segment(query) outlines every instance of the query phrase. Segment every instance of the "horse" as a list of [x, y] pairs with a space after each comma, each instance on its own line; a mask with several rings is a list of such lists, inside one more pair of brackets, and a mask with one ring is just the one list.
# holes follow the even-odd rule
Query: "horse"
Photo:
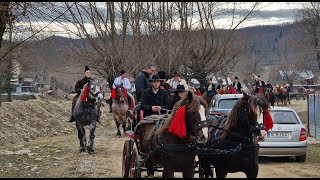
[[[121, 137], [120, 126], [121, 124], [122, 126], [124, 133], [126, 129], [127, 115], [129, 109], [133, 109], [130, 106], [129, 100], [131, 100], [131, 106], [135, 107], [135, 104], [133, 96], [129, 93], [128, 94], [122, 85], [116, 85], [115, 89], [112, 91], [116, 91], [112, 94], [114, 100], [111, 107], [112, 108], [112, 112], [117, 129], [117, 134], [115, 135]], [[129, 95], [132, 98], [128, 98]]]
[[242, 147], [241, 151], [236, 153], [211, 155], [199, 155], [199, 161], [206, 177], [213, 176], [211, 168], [210, 169], [211, 164], [215, 167], [215, 171], [217, 178], [225, 178], [228, 173], [243, 172], [246, 174], [247, 178], [256, 178], [258, 174], [258, 158], [259, 146], [258, 141], [261, 137], [260, 128], [257, 127], [259, 118], [269, 109], [269, 105], [266, 99], [260, 95], [248, 95], [243, 92], [244, 96], [238, 100], [232, 109], [229, 117], [220, 118], [216, 117], [213, 118], [215, 123], [219, 125], [218, 127], [224, 127], [221, 129], [215, 127], [209, 129], [209, 139], [206, 144], [206, 147], [217, 149], [221, 149], [228, 150], [236, 147], [241, 143]]
[[283, 87], [283, 86], [279, 86], [276, 88], [277, 96], [277, 106], [279, 103], [279, 99], [281, 102], [282, 107], [283, 105], [287, 105], [287, 98], [288, 100], [287, 95], [288, 94], [286, 88]]
[[[205, 114], [208, 106], [203, 98], [188, 91], [187, 96], [180, 100], [174, 105], [172, 113], [165, 119], [159, 119], [154, 123], [150, 123], [144, 122], [145, 120], [139, 122], [137, 129], [140, 139], [140, 152], [149, 157], [145, 162], [145, 165], [147, 170], [148, 176], [154, 176], [154, 169], [153, 164], [161, 165], [163, 168], [163, 172], [162, 177], [167, 178], [174, 178], [174, 171], [181, 171], [184, 178], [194, 178], [194, 171], [193, 173], [195, 155], [191, 152], [184, 149], [184, 150], [177, 152], [173, 150], [162, 149], [158, 146], [162, 143], [164, 147], [172, 145], [174, 146], [181, 145], [186, 149], [188, 144], [193, 142], [202, 143], [208, 138], [208, 127], [202, 127], [198, 128], [202, 121], [206, 121]], [[180, 117], [181, 123], [185, 122], [185, 136], [179, 136], [171, 131], [172, 124], [176, 124], [176, 117]]]
[[267, 87], [261, 87], [262, 89], [262, 93], [267, 100], [269, 104], [273, 107], [274, 107], [275, 99], [275, 95], [272, 89]]
[[[100, 109], [102, 104], [103, 96], [101, 92], [101, 89], [97, 81], [93, 80], [89, 80], [84, 86], [82, 91], [81, 92], [79, 97], [76, 102], [73, 112], [73, 116], [76, 122], [76, 126], [78, 131], [78, 137], [80, 141], [80, 152], [85, 152], [87, 148], [87, 150], [89, 154], [94, 153], [94, 149], [93, 148], [95, 135], [96, 123], [97, 121], [100, 122], [99, 120], [101, 113]], [[89, 125], [90, 131], [90, 136], [89, 134], [90, 139], [87, 146], [85, 131], [84, 127]]]

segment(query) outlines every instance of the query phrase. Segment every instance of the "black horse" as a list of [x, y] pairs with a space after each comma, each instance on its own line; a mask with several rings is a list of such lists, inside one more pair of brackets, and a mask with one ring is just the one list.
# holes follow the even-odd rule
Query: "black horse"
[[215, 168], [216, 176], [219, 178], [226, 178], [227, 173], [244, 172], [248, 178], [256, 178], [258, 174], [258, 150], [259, 152], [258, 138], [260, 135], [260, 129], [258, 126], [258, 120], [260, 116], [265, 114], [266, 110], [270, 107], [265, 97], [253, 95], [250, 96], [244, 93], [244, 97], [238, 100], [233, 108], [229, 117], [222, 118], [220, 117], [212, 118], [216, 121], [216, 125], [214, 128], [210, 128], [209, 140], [206, 145], [211, 148], [216, 149], [225, 149], [223, 150], [233, 149], [241, 143], [242, 147], [241, 151], [236, 153], [211, 155], [199, 155], [199, 162], [206, 177], [213, 176], [213, 173], [210, 167], [211, 163]]
[[76, 125], [78, 132], [78, 137], [80, 141], [80, 152], [82, 152], [86, 151], [86, 143], [87, 145], [85, 131], [84, 127], [89, 125], [90, 129], [90, 140], [88, 145], [87, 148], [88, 153], [93, 153], [94, 151], [93, 147], [94, 143], [96, 124], [97, 121], [99, 121], [100, 115], [100, 108], [102, 103], [103, 97], [103, 96], [100, 90], [100, 86], [99, 86], [97, 81], [93, 80], [91, 80], [86, 84], [85, 84], [81, 93], [75, 105], [73, 113], [73, 117], [74, 117], [76, 121]]

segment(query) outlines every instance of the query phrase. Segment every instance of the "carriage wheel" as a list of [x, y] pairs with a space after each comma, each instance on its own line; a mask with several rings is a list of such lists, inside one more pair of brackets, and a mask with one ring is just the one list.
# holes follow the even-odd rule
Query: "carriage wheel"
[[141, 178], [141, 168], [137, 168], [138, 165], [141, 158], [138, 153], [136, 148], [135, 147], [132, 151], [132, 155], [130, 163], [130, 178]]
[[131, 155], [131, 151], [132, 147], [130, 141], [128, 140], [126, 140], [124, 144], [123, 152], [122, 165], [122, 174], [123, 178], [128, 178], [129, 174], [130, 166]]

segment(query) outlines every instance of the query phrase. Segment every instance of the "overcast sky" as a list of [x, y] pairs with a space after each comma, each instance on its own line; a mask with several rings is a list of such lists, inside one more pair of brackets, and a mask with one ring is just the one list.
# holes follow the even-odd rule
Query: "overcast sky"
[[[253, 15], [253, 18], [251, 18], [242, 23], [238, 28], [240, 28], [261, 25], [272, 25], [295, 22], [296, 18], [295, 15], [295, 11], [301, 8], [301, 3], [305, 2], [264, 2], [259, 5], [259, 12]], [[219, 18], [216, 22], [218, 28], [228, 28], [228, 24], [230, 21], [231, 16], [228, 16], [228, 12], [231, 14], [232, 10], [228, 11], [222, 11], [225, 13], [224, 17]], [[252, 3], [247, 3], [241, 4], [241, 6], [237, 6], [237, 9], [239, 15], [249, 12], [249, 8]], [[50, 29], [54, 31], [52, 34], [53, 35], [69, 36], [66, 34], [64, 34], [62, 30], [53, 25]], [[41, 26], [44, 26], [49, 23], [44, 22], [44, 24], [37, 24]], [[90, 28], [91, 24], [85, 24]]]

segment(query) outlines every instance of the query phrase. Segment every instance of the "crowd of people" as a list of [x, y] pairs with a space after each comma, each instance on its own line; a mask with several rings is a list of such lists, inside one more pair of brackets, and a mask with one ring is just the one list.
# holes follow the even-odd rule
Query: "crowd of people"
[[[234, 77], [234, 81], [230, 85], [226, 85], [220, 78], [216, 85], [211, 78], [204, 87], [196, 87], [187, 83], [185, 79], [177, 72], [174, 73], [173, 77], [166, 80], [166, 74], [163, 70], [156, 73], [156, 66], [152, 63], [148, 63], [136, 77], [134, 82], [136, 102], [141, 104], [141, 108], [146, 116], [153, 114], [156, 114], [164, 110], [171, 110], [176, 102], [183, 98], [187, 93], [189, 91], [200, 96], [206, 92], [209, 97], [212, 97], [216, 94], [237, 94], [242, 93], [243, 88], [241, 83], [237, 77]], [[270, 82], [271, 81], [264, 82], [259, 75], [255, 79], [253, 86], [249, 87], [249, 91], [254, 94], [261, 94], [263, 90], [272, 91], [280, 87], [278, 84], [274, 88]], [[118, 77], [114, 81], [112, 86], [114, 89], [120, 86], [124, 88], [129, 93], [132, 87], [125, 70], [121, 70]], [[81, 90], [91, 77], [91, 69], [86, 65], [85, 70], [84, 77], [76, 83], [75, 88], [77, 94], [73, 100], [73, 107], [76, 100], [79, 96]], [[110, 98], [110, 111], [111, 113], [112, 98]], [[282, 87], [289, 90], [288, 86], [284, 84]], [[72, 115], [69, 123], [74, 121]]]

